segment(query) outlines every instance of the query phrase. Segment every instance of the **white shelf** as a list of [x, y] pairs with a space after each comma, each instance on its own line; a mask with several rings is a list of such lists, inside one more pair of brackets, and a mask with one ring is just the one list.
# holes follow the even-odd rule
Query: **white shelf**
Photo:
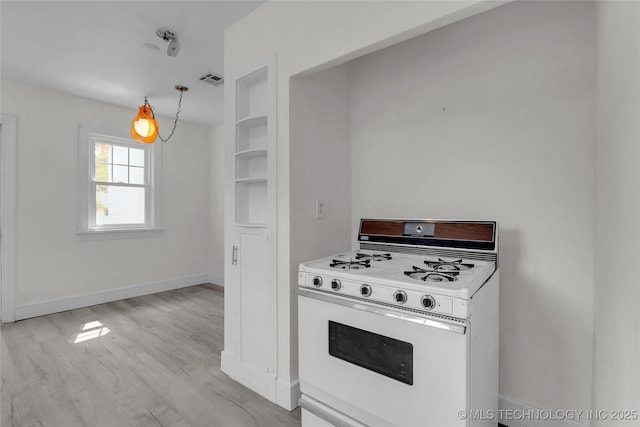
[[256, 150], [267, 150], [268, 132], [268, 121], [266, 116], [254, 116], [238, 121], [236, 125], [236, 142], [235, 153]]
[[245, 183], [249, 184], [254, 183], [264, 183], [268, 182], [266, 177], [248, 177], [246, 178], [239, 178], [234, 181], [237, 183]]
[[235, 155], [240, 158], [240, 157], [245, 158], [252, 158], [266, 156], [268, 155], [268, 150], [265, 148], [262, 148], [258, 149], [249, 149], [237, 152]]
[[240, 128], [248, 128], [260, 126], [266, 126], [268, 122], [268, 115], [256, 115], [254, 116], [246, 117], [241, 119], [236, 122], [236, 126]]
[[239, 227], [254, 228], [267, 228], [268, 226], [268, 224], [264, 223], [247, 223], [235, 222], [235, 224], [234, 225]]
[[266, 180], [268, 172], [268, 153], [267, 149], [251, 149], [236, 153], [236, 179], [247, 180], [262, 179]]

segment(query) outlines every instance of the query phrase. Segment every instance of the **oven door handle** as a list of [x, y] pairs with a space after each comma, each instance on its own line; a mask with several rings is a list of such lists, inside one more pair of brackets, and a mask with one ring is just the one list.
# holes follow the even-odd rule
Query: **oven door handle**
[[379, 307], [362, 302], [357, 299], [351, 299], [333, 296], [333, 295], [311, 290], [301, 288], [297, 288], [295, 292], [297, 295], [333, 304], [341, 305], [345, 307], [379, 315], [386, 317], [414, 323], [436, 328], [455, 333], [462, 334], [466, 333], [467, 326], [451, 320], [442, 319], [433, 317], [427, 314], [423, 315], [409, 312], [405, 313], [400, 310], [395, 310], [381, 306]]

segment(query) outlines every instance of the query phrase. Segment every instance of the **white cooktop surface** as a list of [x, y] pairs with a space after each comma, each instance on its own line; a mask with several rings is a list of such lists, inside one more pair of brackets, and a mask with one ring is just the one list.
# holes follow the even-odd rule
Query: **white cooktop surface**
[[[413, 277], [405, 275], [404, 271], [414, 271], [414, 266], [425, 270], [433, 270], [424, 262], [441, 260], [448, 261], [460, 260], [460, 258], [441, 257], [390, 252], [381, 252], [366, 250], [357, 250], [327, 257], [300, 264], [299, 272], [322, 276], [325, 280], [336, 279], [356, 281], [368, 284], [376, 284], [394, 287], [404, 290], [411, 290], [468, 299], [482, 286], [495, 270], [495, 262], [462, 259], [463, 264], [473, 264], [473, 268], [459, 271], [455, 281], [424, 281], [420, 279], [427, 273], [417, 274]], [[355, 258], [357, 253], [366, 254], [391, 254], [391, 260], [370, 260], [370, 268], [350, 269], [343, 269], [329, 266], [334, 261], [359, 261]]]

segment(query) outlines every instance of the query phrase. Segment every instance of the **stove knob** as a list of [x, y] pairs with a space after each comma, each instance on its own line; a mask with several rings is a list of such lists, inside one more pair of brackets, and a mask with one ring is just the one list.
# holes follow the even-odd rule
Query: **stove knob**
[[396, 303], [403, 304], [407, 302], [407, 293], [401, 290], [397, 290], [394, 294], [394, 299]]
[[335, 291], [336, 291], [340, 290], [342, 286], [340, 281], [337, 279], [333, 279], [331, 283], [331, 289]]
[[360, 288], [360, 294], [365, 297], [369, 297], [371, 295], [372, 291], [372, 290], [371, 286], [367, 284], [363, 284]]
[[428, 295], [424, 295], [421, 299], [421, 305], [426, 309], [430, 310], [434, 308], [435, 306], [435, 300], [432, 296]]
[[321, 277], [319, 276], [315, 276], [313, 279], [313, 285], [318, 288], [322, 286], [323, 281]]

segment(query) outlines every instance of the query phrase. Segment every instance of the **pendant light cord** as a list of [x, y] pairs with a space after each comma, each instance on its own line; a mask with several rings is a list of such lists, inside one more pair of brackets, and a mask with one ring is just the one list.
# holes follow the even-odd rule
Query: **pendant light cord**
[[[163, 142], [167, 142], [173, 135], [175, 131], [177, 124], [179, 114], [182, 110], [181, 105], [183, 93], [184, 91], [180, 90], [179, 100], [178, 107], [175, 117], [174, 124], [170, 134], [169, 135], [166, 139], [161, 136], [158, 129], [158, 135], [159, 139]], [[145, 104], [149, 106], [151, 110], [153, 117], [155, 121], [155, 115], [153, 109], [149, 103], [147, 101], [145, 97]]]

